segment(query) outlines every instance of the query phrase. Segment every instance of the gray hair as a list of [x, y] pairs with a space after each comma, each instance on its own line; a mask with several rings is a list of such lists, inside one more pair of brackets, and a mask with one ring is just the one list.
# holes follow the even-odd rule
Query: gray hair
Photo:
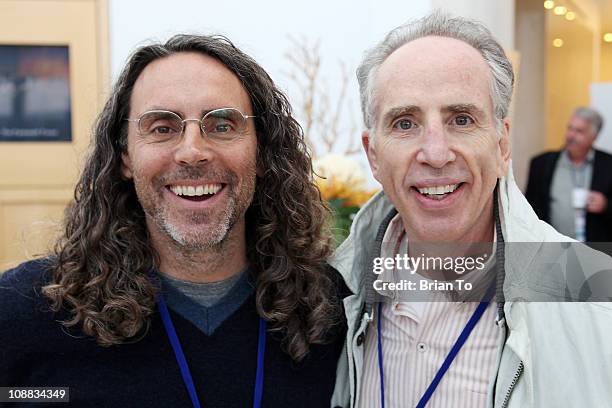
[[592, 125], [592, 130], [597, 136], [601, 130], [603, 126], [603, 119], [601, 115], [595, 110], [591, 108], [587, 107], [579, 107], [574, 110], [573, 116], [586, 120]]
[[357, 78], [359, 83], [362, 112], [366, 129], [373, 129], [375, 122], [375, 110], [373, 105], [375, 77], [381, 65], [393, 52], [405, 44], [417, 39], [429, 36], [439, 36], [453, 38], [464, 42], [470, 45], [480, 52], [490, 69], [492, 78], [490, 90], [498, 131], [501, 131], [502, 120], [507, 117], [513, 88], [514, 76], [511, 64], [500, 45], [485, 26], [476, 21], [461, 17], [454, 17], [438, 12], [434, 13], [417, 20], [409, 22], [396, 28], [387, 34], [384, 40], [366, 52], [362, 61], [357, 70]]

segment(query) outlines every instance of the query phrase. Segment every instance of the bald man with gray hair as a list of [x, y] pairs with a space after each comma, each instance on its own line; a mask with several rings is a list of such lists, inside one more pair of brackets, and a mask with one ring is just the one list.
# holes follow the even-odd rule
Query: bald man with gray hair
[[[484, 25], [468, 19], [435, 13], [393, 29], [381, 42], [367, 51], [357, 71], [364, 122], [362, 141], [373, 175], [384, 188], [356, 214], [349, 237], [337, 250], [329, 263], [342, 274], [352, 294], [343, 299], [348, 326], [347, 338], [331, 406], [368, 408], [389, 407], [496, 408], [610, 406], [612, 373], [612, 307], [586, 303], [560, 303], [584, 293], [568, 287], [558, 271], [575, 270], [566, 259], [591, 260], [578, 271], [583, 278], [602, 270], [612, 270], [612, 259], [581, 244], [576, 248], [560, 241], [569, 240], [538, 218], [516, 185], [512, 174], [508, 116], [514, 78], [512, 66], [503, 49]], [[543, 243], [559, 242], [549, 248]]]

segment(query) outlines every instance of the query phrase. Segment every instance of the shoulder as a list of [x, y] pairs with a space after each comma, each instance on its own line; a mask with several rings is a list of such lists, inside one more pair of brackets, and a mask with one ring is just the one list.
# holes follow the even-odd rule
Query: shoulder
[[609, 153], [601, 150], [597, 150], [596, 148], [595, 153], [595, 159], [598, 160], [602, 160], [608, 162], [612, 162], [612, 154]]
[[328, 329], [326, 337], [328, 342], [343, 343], [346, 331], [346, 320], [343, 299], [352, 294], [346, 285], [342, 276], [336, 269], [329, 265], [327, 265], [327, 274], [332, 283], [332, 288], [330, 296], [330, 306], [332, 306], [331, 325]]
[[335, 294], [335, 295], [340, 302], [346, 297], [352, 294], [351, 290], [347, 286], [342, 276], [335, 268], [328, 264], [327, 267], [328, 275], [332, 282]]
[[29, 353], [33, 350], [41, 350], [46, 347], [50, 347], [53, 342], [50, 335], [54, 332], [56, 324], [55, 315], [50, 309], [49, 301], [42, 293], [41, 288], [49, 282], [51, 274], [51, 262], [47, 259], [40, 259], [24, 263], [0, 275], [0, 361], [5, 361], [9, 368], [18, 360], [24, 357], [24, 353]]
[[41, 288], [49, 282], [51, 274], [51, 267], [52, 263], [49, 258], [45, 258], [26, 262], [0, 275], [0, 322], [22, 318], [26, 316], [30, 316], [37, 311], [41, 310], [41, 307], [46, 305], [46, 301], [41, 292]]
[[531, 161], [532, 165], [537, 165], [545, 163], [557, 159], [560, 153], [559, 151], [549, 151], [537, 155], [533, 157]]

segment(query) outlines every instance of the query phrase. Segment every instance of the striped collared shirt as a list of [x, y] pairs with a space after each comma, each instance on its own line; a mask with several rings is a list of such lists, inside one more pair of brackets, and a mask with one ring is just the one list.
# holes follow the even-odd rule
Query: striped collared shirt
[[[477, 302], [445, 302], [443, 293], [431, 293], [431, 302], [382, 302], [382, 334], [385, 395], [385, 406], [389, 408], [415, 407], [431, 382], [442, 363], [477, 306]], [[427, 405], [428, 408], [471, 408], [486, 407], [487, 389], [495, 368], [500, 329], [495, 325], [496, 303], [492, 302], [444, 376]], [[377, 337], [376, 323], [379, 317], [375, 314], [374, 320], [367, 331], [366, 337], [362, 383], [358, 407], [363, 408], [380, 408], [380, 380], [378, 364]], [[399, 213], [388, 226], [383, 242], [398, 242], [398, 247], [408, 246]], [[382, 256], [394, 256], [393, 251], [388, 250], [391, 246], [383, 246]]]

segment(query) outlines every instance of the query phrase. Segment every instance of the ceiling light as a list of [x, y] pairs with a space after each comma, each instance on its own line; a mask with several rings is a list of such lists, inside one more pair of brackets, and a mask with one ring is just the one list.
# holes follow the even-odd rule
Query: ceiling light
[[564, 43], [562, 39], [560, 38], [555, 38], [553, 41], [553, 46], [557, 48], [558, 48], [562, 47]]
[[556, 6], [554, 9], [554, 14], [557, 15], [565, 15], [567, 12], [567, 8], [563, 6]]
[[544, 0], [544, 8], [547, 9], [552, 9], [554, 6], [554, 1], [550, 0], [546, 0], [545, 2]]
[[576, 17], [576, 16], [575, 12], [569, 11], [565, 14], [565, 16], [566, 20], [571, 21], [573, 21]]
[[604, 41], [609, 43], [612, 42], [612, 32], [608, 32], [604, 34], [603, 39]]

